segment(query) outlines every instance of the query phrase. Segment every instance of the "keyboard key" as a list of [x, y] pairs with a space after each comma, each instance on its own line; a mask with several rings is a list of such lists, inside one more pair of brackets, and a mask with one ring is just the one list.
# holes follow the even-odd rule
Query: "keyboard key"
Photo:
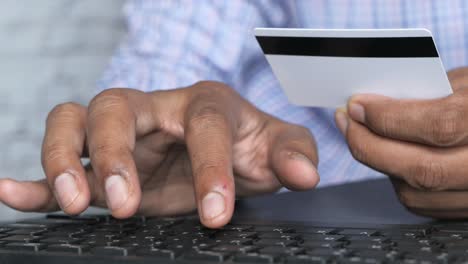
[[20, 243], [14, 242], [16, 243], [9, 243], [4, 246], [4, 248], [8, 250], [23, 251], [28, 251], [37, 252], [46, 248], [47, 247], [45, 244], [37, 243]]
[[89, 240], [85, 240], [81, 242], [81, 244], [90, 245], [88, 246], [95, 247], [109, 247], [118, 246], [122, 244], [123, 243], [119, 240], [112, 241], [104, 239], [93, 239]]
[[385, 237], [398, 239], [413, 238], [420, 237], [424, 236], [424, 233], [419, 231], [415, 231], [399, 230], [383, 230], [385, 231], [380, 231], [380, 234]]
[[191, 251], [191, 252], [184, 254], [183, 258], [189, 260], [205, 261], [216, 262], [221, 262], [225, 261], [230, 254], [228, 252], [224, 252], [204, 251]]
[[300, 237], [305, 241], [342, 241], [346, 238], [344, 236], [338, 235], [330, 235], [312, 234], [305, 234]]
[[365, 229], [344, 229], [346, 230], [342, 230], [337, 233], [338, 235], [353, 236], [374, 236], [378, 234], [379, 233], [375, 230]]
[[324, 241], [308, 241], [301, 244], [300, 243], [300, 247], [307, 248], [339, 248], [343, 246], [345, 244], [342, 242], [338, 242], [330, 241], [332, 242]]
[[290, 227], [270, 226], [255, 226], [254, 229], [255, 232], [263, 233], [268, 232], [287, 233], [294, 233], [295, 231], [295, 229]]
[[303, 255], [299, 255], [297, 256], [290, 256], [285, 259], [285, 262], [288, 264], [325, 264], [330, 260], [333, 258], [323, 257], [322, 257]]
[[357, 256], [353, 256], [339, 261], [340, 264], [354, 264], [358, 263], [375, 264], [381, 264], [386, 263], [386, 260], [384, 259], [366, 258], [359, 257]]
[[274, 226], [264, 225], [262, 226], [254, 226], [254, 231], [259, 232], [273, 232]]
[[0, 240], [10, 242], [18, 242], [31, 243], [39, 241], [40, 237], [25, 235], [12, 235], [14, 236], [9, 236], [1, 238]]
[[402, 261], [404, 263], [443, 263], [447, 261], [448, 255], [446, 254], [437, 254], [417, 253], [413, 253], [405, 255]]
[[70, 230], [59, 230], [61, 231], [53, 230], [55, 231], [50, 231], [44, 234], [44, 236], [49, 237], [73, 237], [81, 235], [84, 235], [84, 233], [77, 231], [74, 232]]
[[138, 256], [142, 256], [159, 258], [170, 259], [172, 260], [181, 255], [182, 251], [183, 250], [168, 249], [148, 248], [139, 248], [136, 253]]
[[376, 237], [358, 236], [349, 236], [344, 239], [345, 240], [351, 243], [367, 243], [365, 242], [372, 243], [381, 243], [390, 244], [391, 242], [391, 240], [387, 238], [383, 237]]
[[279, 255], [272, 255], [253, 253], [249, 253], [245, 254], [238, 254], [234, 256], [233, 261], [239, 263], [273, 263], [279, 259]]
[[265, 233], [259, 233], [258, 236], [259, 238], [264, 239], [279, 239], [294, 240], [299, 238], [300, 236], [296, 234], [292, 233], [288, 233], [272, 232], [267, 232]]
[[84, 253], [85, 252], [89, 251], [90, 247], [86, 245], [66, 244], [58, 244], [54, 245], [50, 245], [48, 246], [46, 251], [49, 252], [55, 252], [72, 253], [80, 255]]
[[13, 229], [7, 232], [6, 233], [6, 234], [11, 235], [22, 235], [35, 236], [40, 235], [46, 232], [47, 230], [48, 229], [38, 228], [40, 229], [34, 228], [30, 229]]
[[306, 254], [312, 256], [338, 256], [342, 257], [349, 256], [352, 252], [352, 251], [345, 249], [334, 249], [322, 248], [318, 248], [316, 249], [306, 250]]
[[346, 248], [353, 249], [361, 249], [380, 250], [386, 250], [392, 247], [390, 246], [392, 245], [383, 243], [378, 243], [371, 241], [356, 241], [347, 245]]
[[41, 243], [52, 244], [78, 244], [83, 241], [85, 240], [81, 238], [62, 237], [47, 237], [45, 238], [41, 238], [40, 241]]
[[252, 245], [253, 241], [252, 239], [242, 238], [236, 238], [232, 239], [222, 240], [223, 242], [235, 245]]
[[139, 242], [141, 243], [145, 241], [149, 243], [157, 241], [164, 241], [166, 240], [166, 236], [158, 235], [153, 235], [142, 233], [138, 233], [138, 232], [132, 235], [126, 236], [125, 236], [120, 240], [127, 242], [134, 241]]
[[105, 247], [97, 247], [92, 249], [92, 252], [97, 255], [119, 256], [126, 256], [131, 255], [134, 253], [134, 249], [132, 248], [127, 248], [112, 246], [107, 246]]
[[228, 225], [224, 227], [221, 229], [227, 231], [231, 231], [244, 232], [253, 231], [253, 227], [249, 225]]
[[280, 246], [267, 246], [269, 247], [265, 247], [258, 250], [259, 253], [268, 255], [272, 254], [289, 255], [294, 255], [302, 253], [305, 251], [304, 249], [295, 247], [287, 248]]
[[229, 244], [225, 244], [223, 245], [217, 245], [211, 248], [210, 251], [220, 252], [237, 253], [243, 253], [250, 252], [257, 249], [259, 247], [251, 246], [241, 246]]
[[353, 255], [360, 257], [363, 259], [379, 259], [377, 260], [384, 259], [389, 259], [394, 258], [397, 256], [394, 254], [392, 254], [387, 251], [377, 250], [371, 250], [365, 249], [363, 250], [359, 250], [354, 252]]
[[4, 227], [0, 227], [0, 234], [5, 233], [12, 230], [12, 229]]
[[444, 251], [445, 251], [451, 254], [468, 254], [468, 248], [466, 246], [462, 245], [463, 246], [457, 246], [445, 247]]
[[254, 242], [254, 245], [259, 246], [277, 246], [288, 247], [295, 246], [297, 245], [297, 241], [288, 240], [272, 239], [261, 239]]
[[227, 238], [225, 237], [232, 238], [255, 238], [257, 237], [257, 233], [253, 232], [241, 232], [232, 231], [228, 232], [224, 232], [216, 234], [216, 238]]

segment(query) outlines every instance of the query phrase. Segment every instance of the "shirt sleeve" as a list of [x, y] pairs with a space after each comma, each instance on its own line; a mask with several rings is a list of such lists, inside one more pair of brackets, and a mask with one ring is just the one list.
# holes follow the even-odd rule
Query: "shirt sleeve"
[[124, 8], [128, 29], [128, 33], [111, 60], [110, 64], [98, 85], [101, 90], [112, 87], [125, 87], [139, 89], [145, 91], [169, 89], [190, 85], [201, 80], [218, 80], [237, 88], [235, 76], [239, 75], [241, 66], [246, 54], [252, 54], [252, 45], [245, 45], [254, 38], [253, 31], [254, 27], [269, 26], [282, 26], [287, 20], [287, 9], [283, 7], [285, 1], [257, 1], [237, 0], [233, 1], [201, 0], [197, 1], [189, 0], [161, 0], [155, 1], [137, 0], [128, 1]]

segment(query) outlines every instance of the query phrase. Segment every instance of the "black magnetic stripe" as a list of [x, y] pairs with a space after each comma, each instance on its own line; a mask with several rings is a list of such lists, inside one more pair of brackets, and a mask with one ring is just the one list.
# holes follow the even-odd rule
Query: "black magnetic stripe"
[[431, 37], [390, 37], [368, 38], [306, 37], [289, 37], [267, 36], [257, 36], [256, 38], [265, 54], [314, 56], [337, 57], [369, 57], [384, 58], [439, 57], [434, 43]]

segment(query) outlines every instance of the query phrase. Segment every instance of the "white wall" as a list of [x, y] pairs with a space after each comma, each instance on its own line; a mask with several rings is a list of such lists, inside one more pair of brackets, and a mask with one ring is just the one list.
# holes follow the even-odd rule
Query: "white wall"
[[[86, 105], [94, 92], [96, 82], [107, 63], [112, 52], [124, 32], [124, 24], [121, 15], [122, 0], [42, 0], [38, 1], [24, 0], [0, 0], [0, 177], [9, 177], [28, 180], [43, 178], [43, 174], [40, 164], [40, 147], [44, 130], [44, 121], [49, 111], [55, 104], [72, 100]], [[29, 215], [20, 214], [0, 204], [0, 221]]]

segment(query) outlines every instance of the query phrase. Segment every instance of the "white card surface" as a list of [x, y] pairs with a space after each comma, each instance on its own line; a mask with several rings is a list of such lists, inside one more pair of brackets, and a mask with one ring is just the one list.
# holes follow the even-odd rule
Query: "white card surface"
[[425, 29], [305, 29], [257, 28], [254, 33], [274, 73], [292, 104], [305, 106], [337, 108], [345, 105], [351, 95], [363, 93], [373, 93], [398, 98], [428, 99], [443, 97], [452, 93], [446, 73], [438, 54], [431, 32]]

